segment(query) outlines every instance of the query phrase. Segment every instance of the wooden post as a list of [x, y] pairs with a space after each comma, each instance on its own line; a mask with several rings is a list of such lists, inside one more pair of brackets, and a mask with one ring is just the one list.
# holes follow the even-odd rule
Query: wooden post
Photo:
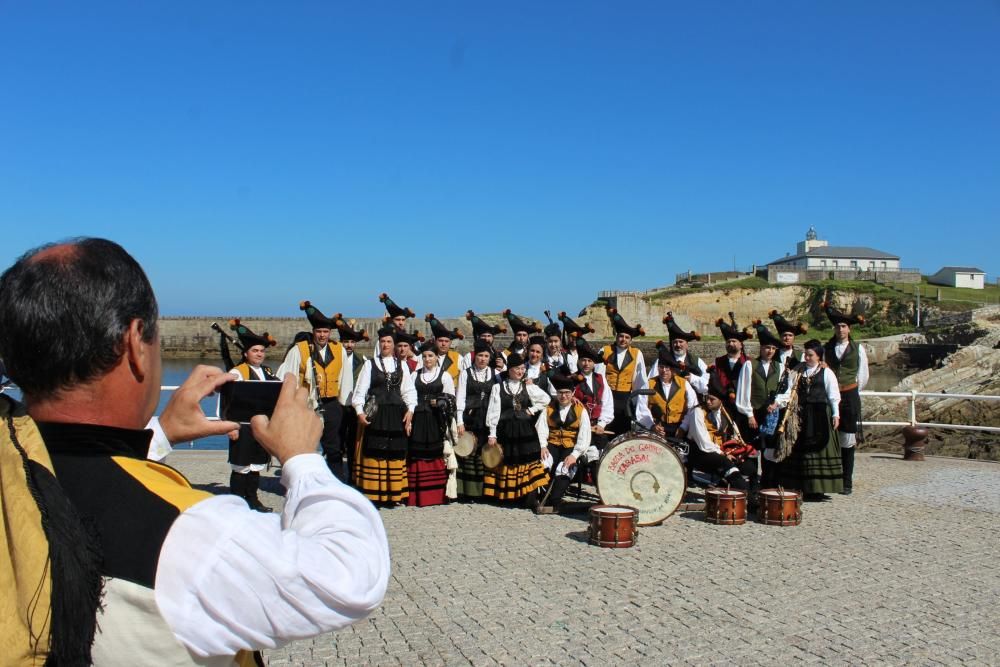
[[925, 461], [924, 450], [926, 446], [929, 433], [926, 428], [914, 426], [908, 426], [903, 428], [902, 432], [904, 439], [903, 450], [904, 448], [903, 460], [910, 461]]

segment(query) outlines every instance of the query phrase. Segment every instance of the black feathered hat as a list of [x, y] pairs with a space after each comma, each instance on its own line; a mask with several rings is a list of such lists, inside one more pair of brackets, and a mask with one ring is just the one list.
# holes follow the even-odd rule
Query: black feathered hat
[[769, 314], [770, 319], [773, 321], [778, 332], [779, 336], [785, 333], [790, 333], [794, 335], [805, 335], [808, 331], [808, 326], [800, 322], [793, 325], [789, 322], [776, 310], [771, 310]]
[[741, 342], [753, 338], [753, 334], [746, 328], [741, 331], [736, 324], [733, 312], [729, 312], [730, 323], [726, 323], [723, 318], [717, 319], [716, 326], [721, 330], [724, 340], [735, 339]]
[[245, 325], [241, 323], [240, 319], [236, 318], [229, 321], [229, 327], [236, 333], [245, 351], [256, 345], [263, 345], [265, 348], [276, 345], [276, 341], [269, 333], [265, 332], [259, 335], [254, 333]]
[[300, 304], [300, 310], [304, 311], [313, 329], [323, 328], [332, 329], [336, 328], [336, 324], [335, 319], [326, 317], [322, 312], [312, 305], [310, 301], [302, 301]]
[[[403, 342], [411, 345], [411, 347], [416, 348], [416, 344], [425, 341], [423, 334], [417, 331], [408, 332], [397, 328], [394, 334], [394, 339], [396, 343]], [[393, 327], [391, 321], [387, 326]]]
[[582, 376], [578, 374], [569, 374], [563, 370], [563, 366], [548, 378], [557, 391], [562, 390], [574, 390], [577, 384], [583, 380]]
[[429, 351], [436, 353], [436, 344], [435, 340], [431, 339], [426, 339], [418, 348], [418, 353], [422, 354]]
[[435, 317], [432, 312], [424, 316], [425, 322], [429, 323], [433, 338], [464, 339], [464, 335], [457, 328], [453, 330], [449, 330]]
[[546, 340], [544, 336], [536, 335], [529, 337], [528, 344], [529, 348], [531, 345], [538, 344], [544, 351], [546, 344]]
[[575, 346], [578, 355], [578, 359], [590, 359], [597, 363], [603, 363], [603, 355], [592, 347], [582, 336], [574, 336]]
[[501, 325], [490, 325], [475, 314], [471, 309], [466, 312], [466, 319], [470, 321], [472, 325], [473, 333], [473, 338], [479, 338], [482, 334], [487, 333], [495, 336], [500, 333], [506, 333], [507, 329]]
[[[582, 326], [582, 327], [569, 317], [565, 311], [558, 312], [558, 318], [563, 325], [563, 329], [567, 336], [571, 336], [575, 334], [582, 336], [588, 333], [594, 333], [595, 331], [589, 322]], [[581, 317], [587, 313], [585, 308], [580, 315]]]
[[662, 321], [667, 327], [670, 342], [677, 340], [684, 340], [689, 342], [695, 340], [700, 340], [700, 335], [696, 331], [684, 332], [679, 326], [674, 319], [672, 312], [668, 312], [664, 317]]
[[408, 307], [402, 308], [397, 305], [384, 291], [379, 297], [379, 301], [384, 304], [386, 310], [391, 318], [402, 316], [409, 318], [415, 317], [415, 313]]
[[524, 365], [526, 362], [525, 358], [516, 352], [510, 352], [506, 359], [506, 365], [508, 369], [517, 366]]
[[549, 323], [544, 328], [543, 332], [545, 338], [554, 337], [561, 337], [562, 333], [559, 324], [553, 321], [551, 317], [550, 311], [546, 310], [544, 312]]
[[491, 355], [495, 352], [490, 344], [482, 340], [476, 339], [473, 344], [473, 356], [482, 352], [489, 352]]
[[677, 363], [679, 371], [688, 372], [697, 376], [701, 376], [702, 372], [700, 366], [696, 364], [689, 366], [683, 361], [677, 360], [668, 342], [664, 342], [663, 340], [658, 340], [656, 344], [656, 348], [658, 351], [658, 357], [666, 351], [669, 351], [670, 355]]
[[377, 332], [378, 338], [386, 337], [387, 336], [392, 337], [394, 342], [398, 342], [398, 335], [406, 332], [402, 332], [390, 322], [390, 323], [383, 325]]
[[757, 339], [761, 347], [769, 345], [779, 348], [783, 347], [780, 339], [770, 332], [766, 325], [764, 325], [760, 319], [755, 320], [753, 325], [757, 335]]
[[356, 321], [354, 320], [346, 321], [340, 318], [336, 320], [336, 327], [341, 341], [351, 340], [357, 342], [362, 341], [368, 341], [369, 337], [367, 333], [364, 329], [356, 330], [354, 328]]
[[865, 321], [864, 315], [848, 315], [835, 308], [835, 307], [830, 301], [824, 301], [822, 306], [828, 318], [834, 325], [841, 324], [847, 324], [848, 326], [859, 325], [863, 325]]
[[524, 320], [518, 316], [513, 314], [510, 309], [504, 309], [503, 314], [510, 325], [511, 333], [515, 334], [519, 332], [534, 333], [541, 333], [542, 329], [538, 324], [529, 320]]
[[608, 307], [607, 313], [616, 334], [627, 334], [633, 337], [644, 336], [645, 332], [641, 324], [634, 326], [636, 327], [629, 326], [618, 312], [616, 308]]
[[684, 370], [680, 362], [677, 361], [671, 349], [666, 345], [662, 345], [662, 340], [657, 344], [658, 352], [657, 360], [658, 366], [666, 366], [671, 368], [676, 371], [680, 371]]

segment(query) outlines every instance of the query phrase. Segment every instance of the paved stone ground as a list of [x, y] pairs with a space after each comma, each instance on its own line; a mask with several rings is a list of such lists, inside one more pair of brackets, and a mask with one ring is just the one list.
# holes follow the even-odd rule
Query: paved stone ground
[[[803, 524], [797, 527], [717, 526], [705, 523], [699, 511], [676, 514], [659, 527], [641, 528], [636, 548], [603, 549], [587, 544], [585, 516], [543, 516], [485, 505], [459, 505], [420, 509], [401, 508], [382, 511], [392, 550], [394, 572], [384, 604], [370, 618], [340, 632], [298, 642], [265, 654], [270, 665], [693, 665], [813, 663], [824, 664], [1000, 664], [1000, 572], [997, 527], [1000, 516], [1000, 464], [941, 459], [909, 464], [893, 454], [858, 456], [854, 496], [805, 505]], [[229, 474], [221, 452], [177, 452], [168, 461], [201, 487], [223, 489]], [[282, 503], [276, 478], [265, 480], [264, 501], [277, 508]]]

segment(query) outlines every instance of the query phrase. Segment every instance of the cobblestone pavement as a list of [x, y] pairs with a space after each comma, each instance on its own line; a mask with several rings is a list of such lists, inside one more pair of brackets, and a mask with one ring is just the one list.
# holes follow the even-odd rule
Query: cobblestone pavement
[[[1000, 574], [997, 526], [1000, 515], [1000, 464], [941, 459], [905, 463], [891, 454], [858, 455], [854, 495], [805, 505], [802, 526], [781, 528], [751, 523], [738, 527], [706, 524], [700, 512], [677, 513], [660, 526], [641, 528], [636, 548], [603, 549], [587, 544], [585, 516], [536, 516], [527, 511], [475, 505], [382, 510], [393, 556], [393, 575], [384, 604], [370, 618], [347, 629], [265, 653], [270, 665], [690, 665], [815, 663], [822, 664], [1000, 664]], [[222, 490], [229, 475], [221, 452], [177, 452], [168, 459], [197, 485]], [[263, 501], [277, 508], [282, 504], [276, 479], [267, 479]]]

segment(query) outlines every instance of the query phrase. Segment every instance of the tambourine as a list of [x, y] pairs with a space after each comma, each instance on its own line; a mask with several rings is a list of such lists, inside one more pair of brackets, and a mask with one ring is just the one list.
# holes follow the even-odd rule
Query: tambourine
[[475, 436], [471, 431], [466, 431], [458, 437], [453, 449], [456, 456], [465, 458], [470, 456], [474, 453], [477, 441]]
[[487, 443], [482, 449], [480, 455], [484, 468], [491, 471], [495, 470], [501, 466], [504, 458], [502, 446], [497, 442], [491, 444]]

